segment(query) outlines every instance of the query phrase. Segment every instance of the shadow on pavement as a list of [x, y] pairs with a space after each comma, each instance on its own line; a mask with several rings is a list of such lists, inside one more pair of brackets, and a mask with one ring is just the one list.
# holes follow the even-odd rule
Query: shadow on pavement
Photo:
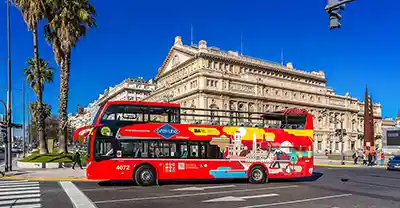
[[268, 181], [277, 183], [282, 182], [313, 182], [317, 180], [323, 176], [323, 173], [319, 172], [314, 172], [312, 176], [308, 177], [299, 178], [291, 179], [271, 179]]
[[[207, 184], [230, 184], [234, 183], [239, 184], [249, 183], [247, 179], [220, 179], [218, 180], [167, 180], [159, 181], [159, 185], [186, 185]], [[290, 182], [312, 182], [317, 180], [324, 175], [322, 174], [324, 173], [314, 172], [312, 176], [311, 177], [307, 177], [294, 179], [269, 179], [270, 184], [271, 183]], [[101, 186], [136, 186], [136, 183], [133, 181], [102, 181], [97, 183]]]

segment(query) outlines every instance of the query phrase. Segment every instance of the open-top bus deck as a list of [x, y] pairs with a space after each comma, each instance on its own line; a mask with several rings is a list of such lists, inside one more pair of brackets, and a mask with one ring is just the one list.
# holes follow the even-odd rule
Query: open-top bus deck
[[313, 124], [312, 115], [302, 110], [294, 109], [287, 109], [279, 112], [265, 113], [207, 109], [180, 108], [179, 104], [129, 101], [111, 101], [100, 107], [93, 121], [93, 125], [82, 127], [75, 132], [75, 139], [86, 138], [89, 154], [87, 173], [87, 179], [106, 180], [133, 180], [140, 185], [153, 185], [159, 180], [169, 180], [248, 178], [251, 183], [264, 183], [270, 178], [294, 178], [311, 176], [313, 171]]

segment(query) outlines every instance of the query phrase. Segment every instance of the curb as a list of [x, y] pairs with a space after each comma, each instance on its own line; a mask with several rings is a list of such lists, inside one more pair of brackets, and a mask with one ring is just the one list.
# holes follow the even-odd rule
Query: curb
[[72, 163], [50, 163], [32, 162], [25, 162], [17, 161], [17, 165], [19, 168], [28, 169], [56, 169], [66, 167], [72, 167]]
[[[343, 165], [337, 164], [314, 164], [314, 166], [319, 167], [330, 167], [347, 168], [370, 168], [366, 166], [356, 165], [348, 164]], [[387, 166], [380, 167], [380, 166], [378, 167], [373, 167], [371, 168], [385, 169], [386, 167]]]
[[0, 181], [3, 180], [14, 180], [18, 181], [20, 180], [37, 181], [91, 181], [96, 182], [100, 180], [89, 180], [86, 178], [36, 178], [22, 177], [10, 176], [6, 176], [1, 178], [0, 177]]

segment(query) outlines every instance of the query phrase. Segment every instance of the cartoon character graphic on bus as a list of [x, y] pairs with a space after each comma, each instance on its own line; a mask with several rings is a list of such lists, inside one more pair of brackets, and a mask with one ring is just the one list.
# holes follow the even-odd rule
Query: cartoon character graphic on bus
[[273, 163], [271, 164], [271, 168], [275, 168], [277, 164], [278, 168], [281, 168], [280, 162], [282, 153], [283, 153], [281, 149], [282, 148], [277, 148], [274, 152], [275, 159]]

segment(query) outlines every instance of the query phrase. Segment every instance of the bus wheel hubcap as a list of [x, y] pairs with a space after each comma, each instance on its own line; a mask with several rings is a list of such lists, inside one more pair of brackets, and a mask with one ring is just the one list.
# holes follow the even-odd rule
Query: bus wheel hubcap
[[262, 172], [260, 171], [262, 170], [257, 170], [259, 169], [253, 171], [253, 179], [257, 181], [261, 180], [263, 176]]
[[142, 180], [147, 181], [149, 181], [151, 178], [152, 174], [148, 171], [143, 171], [145, 172], [142, 172], [141, 176]]

